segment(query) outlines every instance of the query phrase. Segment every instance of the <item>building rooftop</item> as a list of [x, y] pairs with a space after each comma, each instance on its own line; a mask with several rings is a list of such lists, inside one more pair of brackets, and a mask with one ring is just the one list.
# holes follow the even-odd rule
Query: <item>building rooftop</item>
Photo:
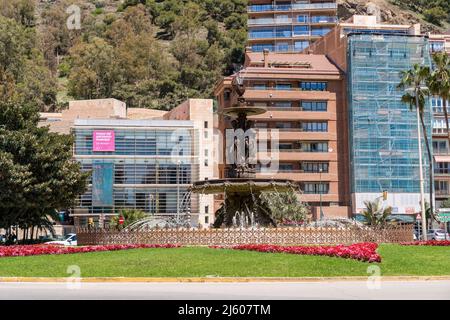
[[74, 119], [74, 126], [85, 126], [108, 127], [193, 127], [193, 121], [183, 120], [146, 120], [112, 119]]

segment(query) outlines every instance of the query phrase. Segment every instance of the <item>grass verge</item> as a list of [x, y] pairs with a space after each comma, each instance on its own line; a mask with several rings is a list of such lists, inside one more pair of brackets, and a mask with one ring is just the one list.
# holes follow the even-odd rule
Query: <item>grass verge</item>
[[[367, 269], [370, 264], [349, 259], [315, 256], [306, 256], [276, 253], [264, 253], [206, 248], [202, 247], [186, 247], [173, 249], [144, 249], [63, 255], [54, 255], [0, 258], [0, 277], [69, 277], [67, 270], [69, 266], [76, 265], [80, 267], [82, 277], [202, 277], [209, 276], [232, 277], [325, 277], [348, 276], [368, 276]], [[390, 245], [386, 244], [379, 247], [378, 251], [382, 257], [382, 263], [376, 264], [380, 266], [382, 276], [407, 276], [450, 275], [450, 247], [425, 247]]]

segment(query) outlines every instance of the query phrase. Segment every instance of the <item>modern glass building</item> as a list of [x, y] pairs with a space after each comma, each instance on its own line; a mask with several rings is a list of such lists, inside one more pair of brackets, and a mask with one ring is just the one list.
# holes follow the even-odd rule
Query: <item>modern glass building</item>
[[187, 210], [198, 212], [198, 200], [190, 195], [189, 188], [192, 182], [198, 179], [199, 164], [197, 148], [198, 134], [192, 121], [170, 120], [76, 120], [72, 130], [75, 136], [74, 157], [81, 165], [83, 170], [92, 172], [88, 191], [80, 197], [78, 205], [73, 209], [77, 224], [85, 225], [89, 217], [94, 219], [95, 224], [107, 223], [110, 217], [116, 214], [122, 209], [138, 209], [155, 216], [175, 216]]
[[[365, 200], [373, 200], [387, 190], [393, 207], [393, 213], [402, 213], [411, 214], [418, 212], [420, 199], [418, 133], [416, 112], [400, 101], [404, 91], [396, 88], [401, 78], [400, 72], [411, 68], [413, 64], [430, 65], [430, 54], [428, 38], [421, 36], [381, 33], [372, 30], [364, 33], [348, 33], [347, 38], [348, 107], [349, 121], [349, 151], [351, 179], [350, 183], [354, 210], [358, 212], [363, 209]], [[431, 106], [428, 102], [425, 111], [425, 119], [430, 146], [432, 134], [432, 115]], [[423, 139], [423, 161], [425, 184], [425, 191], [428, 195], [428, 157]]]

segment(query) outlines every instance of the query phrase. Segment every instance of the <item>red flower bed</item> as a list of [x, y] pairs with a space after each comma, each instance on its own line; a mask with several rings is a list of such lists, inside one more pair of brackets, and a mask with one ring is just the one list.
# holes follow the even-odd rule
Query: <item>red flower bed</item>
[[342, 245], [332, 246], [289, 246], [267, 245], [237, 245], [229, 247], [219, 246], [211, 246], [211, 248], [216, 248], [240, 250], [244, 250], [273, 253], [284, 253], [306, 255], [317, 255], [353, 259], [370, 262], [381, 262], [381, 256], [375, 251], [379, 246], [375, 243], [360, 243], [347, 246]]
[[45, 255], [52, 254], [50, 255], [66, 254], [81, 253], [92, 252], [111, 251], [144, 248], [175, 248], [180, 247], [179, 245], [167, 244], [162, 245], [152, 244], [137, 244], [115, 245], [106, 245], [74, 247], [55, 245], [47, 245], [24, 245], [4, 246], [0, 247], [0, 257], [24, 256]]
[[426, 241], [418, 241], [401, 243], [401, 245], [408, 246], [450, 246], [450, 240], [441, 241], [433, 240], [428, 240]]

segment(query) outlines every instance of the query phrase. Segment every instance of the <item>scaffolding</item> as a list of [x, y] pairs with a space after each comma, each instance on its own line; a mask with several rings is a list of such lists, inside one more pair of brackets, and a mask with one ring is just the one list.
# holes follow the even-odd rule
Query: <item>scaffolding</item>
[[[350, 161], [352, 185], [352, 193], [380, 193], [385, 190], [396, 193], [418, 193], [420, 189], [419, 170], [419, 158], [417, 138], [417, 124], [416, 113], [411, 111], [408, 105], [401, 102], [401, 98], [404, 92], [396, 88], [401, 79], [401, 71], [408, 70], [416, 63], [430, 65], [429, 43], [427, 39], [421, 36], [361, 34], [348, 34], [348, 77], [349, 99]], [[431, 148], [432, 116], [431, 104], [427, 103], [424, 116], [426, 124], [429, 141]], [[428, 177], [428, 158], [425, 145], [423, 140], [424, 177]], [[424, 187], [428, 188], [428, 178]]]

